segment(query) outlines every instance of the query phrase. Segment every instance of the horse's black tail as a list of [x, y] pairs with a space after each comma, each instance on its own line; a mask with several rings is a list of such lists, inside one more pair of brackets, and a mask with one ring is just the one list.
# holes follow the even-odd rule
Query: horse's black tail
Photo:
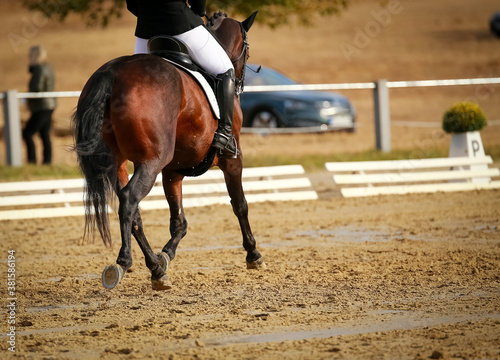
[[72, 119], [75, 139], [75, 149], [80, 168], [85, 178], [85, 197], [86, 221], [84, 236], [86, 238], [93, 234], [96, 225], [105, 244], [111, 246], [111, 239], [106, 201], [116, 185], [117, 178], [116, 167], [111, 153], [102, 137], [102, 131], [105, 109], [109, 104], [109, 100], [115, 77], [114, 71], [107, 69], [101, 69], [94, 73], [85, 86]]

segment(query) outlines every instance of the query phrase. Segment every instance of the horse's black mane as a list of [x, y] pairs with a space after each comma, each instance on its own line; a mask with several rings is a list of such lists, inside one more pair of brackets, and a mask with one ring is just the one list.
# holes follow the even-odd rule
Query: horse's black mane
[[224, 17], [222, 18], [227, 18], [227, 13], [224, 13], [221, 11], [217, 12], [216, 12], [209, 18], [208, 19], [207, 26], [210, 27], [216, 26], [215, 25], [215, 23], [219, 18]]

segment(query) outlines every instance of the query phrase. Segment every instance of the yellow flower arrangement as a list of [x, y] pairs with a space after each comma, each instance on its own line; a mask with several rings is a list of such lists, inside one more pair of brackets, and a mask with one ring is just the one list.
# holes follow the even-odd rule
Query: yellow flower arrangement
[[460, 133], [472, 131], [479, 131], [488, 124], [485, 116], [479, 105], [471, 102], [460, 102], [453, 106], [444, 114], [442, 126], [444, 131], [448, 133]]

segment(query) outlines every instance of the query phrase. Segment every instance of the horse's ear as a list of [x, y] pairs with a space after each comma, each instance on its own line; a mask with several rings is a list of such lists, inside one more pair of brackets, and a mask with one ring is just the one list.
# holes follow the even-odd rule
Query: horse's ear
[[258, 12], [259, 11], [255, 11], [252, 15], [242, 22], [243, 28], [248, 32], [253, 23]]

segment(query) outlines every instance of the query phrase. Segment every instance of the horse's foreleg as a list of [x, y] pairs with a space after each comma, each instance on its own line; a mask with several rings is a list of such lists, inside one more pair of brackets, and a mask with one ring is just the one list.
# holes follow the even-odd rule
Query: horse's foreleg
[[164, 171], [163, 176], [163, 185], [165, 196], [169, 204], [170, 214], [170, 230], [171, 238], [161, 251], [166, 254], [167, 254], [170, 260], [173, 260], [175, 256], [177, 247], [182, 238], [187, 234], [187, 221], [185, 217], [182, 202], [182, 182], [183, 176], [176, 174], [174, 174]]
[[243, 237], [243, 247], [247, 252], [246, 261], [248, 269], [257, 269], [264, 268], [265, 264], [262, 256], [256, 248], [256, 242], [252, 233], [248, 218], [248, 206], [244, 194], [242, 186], [242, 166], [241, 155], [236, 159], [227, 160], [219, 162], [219, 165], [223, 171], [228, 192], [231, 199], [231, 203], [234, 213], [238, 219]]
[[[102, 283], [104, 287], [109, 288], [114, 288], [123, 277], [125, 273], [126, 269], [122, 265], [118, 264], [113, 264], [106, 267], [102, 274]], [[117, 163], [117, 181], [115, 185], [115, 191], [118, 196], [124, 187], [128, 184], [129, 180], [128, 176], [127, 163], [126, 159], [117, 155], [116, 161]], [[132, 264], [132, 258], [130, 253], [130, 257], [127, 262], [129, 269]]]

